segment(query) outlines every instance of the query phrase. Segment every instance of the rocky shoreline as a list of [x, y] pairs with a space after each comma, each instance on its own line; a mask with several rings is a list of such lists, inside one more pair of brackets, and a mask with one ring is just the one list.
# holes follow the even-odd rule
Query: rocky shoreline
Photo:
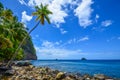
[[81, 75], [80, 73], [69, 73], [63, 72], [56, 70], [51, 69], [47, 67], [36, 67], [32, 65], [32, 64], [28, 62], [23, 62], [25, 63], [21, 62], [16, 63], [18, 64], [13, 64], [11, 68], [11, 69], [4, 71], [5, 72], [0, 71], [0, 78], [1, 78], [0, 80], [120, 80], [120, 79], [116, 79], [106, 76], [103, 74], [96, 74], [93, 76], [91, 76], [88, 74]]

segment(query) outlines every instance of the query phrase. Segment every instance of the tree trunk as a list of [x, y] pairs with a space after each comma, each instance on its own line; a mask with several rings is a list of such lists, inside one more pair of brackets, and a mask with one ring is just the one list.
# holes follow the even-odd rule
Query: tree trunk
[[29, 34], [25, 36], [22, 41], [19, 45], [15, 52], [10, 60], [7, 64], [6, 67], [12, 66], [11, 65], [12, 61], [14, 60], [17, 55], [18, 52], [21, 47], [26, 39], [27, 39], [28, 35], [30, 35], [31, 32], [39, 25], [40, 21], [38, 21], [38, 23], [27, 33]]

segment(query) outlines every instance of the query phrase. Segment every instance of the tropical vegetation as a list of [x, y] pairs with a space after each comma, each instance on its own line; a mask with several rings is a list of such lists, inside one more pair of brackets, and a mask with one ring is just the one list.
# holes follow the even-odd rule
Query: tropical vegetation
[[[31, 39], [26, 29], [27, 28], [25, 28], [23, 23], [19, 22], [17, 16], [13, 15], [13, 12], [9, 9], [3, 8], [5, 7], [1, 4], [3, 3], [0, 3], [0, 61], [10, 60], [13, 55], [21, 42], [24, 37], [25, 36], [27, 35], [28, 36], [28, 40], [31, 41]], [[24, 47], [20, 47], [20, 48], [17, 55], [16, 55], [15, 59], [19, 60], [24, 58], [24, 48], [27, 42], [25, 40], [23, 45], [22, 46]], [[32, 45], [32, 42], [31, 43]]]
[[[48, 16], [49, 14], [53, 14], [52, 13], [49, 9], [48, 11], [48, 5], [43, 6], [42, 4], [39, 6], [37, 6], [35, 7], [36, 11], [32, 13], [33, 16], [37, 16], [36, 21], [38, 21], [38, 22], [28, 33], [26, 29], [27, 28], [25, 28], [23, 23], [19, 22], [17, 16], [13, 15], [13, 12], [9, 9], [4, 8], [4, 7], [0, 2], [0, 61], [5, 61], [5, 60], [9, 61], [7, 65], [8, 67], [14, 59], [15, 59], [19, 60], [24, 58], [24, 49], [28, 48], [26, 47], [26, 43], [27, 45], [32, 44], [32, 42], [30, 36], [29, 36], [32, 31], [41, 23], [43, 26], [46, 20], [50, 25], [50, 20]], [[33, 50], [35, 54], [35, 49], [33, 49]]]
[[53, 13], [48, 9], [48, 5], [43, 6], [43, 4], [39, 5], [41, 6], [35, 6], [36, 11], [32, 13], [33, 16], [37, 16], [36, 21], [38, 21], [38, 23], [27, 33], [29, 34], [25, 36], [20, 44], [16, 50], [14, 55], [13, 55], [11, 59], [8, 63], [7, 66], [9, 66], [14, 59], [18, 53], [18, 52], [20, 49], [22, 45], [27, 38], [30, 33], [41, 23], [43, 26], [46, 20], [50, 25], [50, 20], [48, 16], [49, 15]]

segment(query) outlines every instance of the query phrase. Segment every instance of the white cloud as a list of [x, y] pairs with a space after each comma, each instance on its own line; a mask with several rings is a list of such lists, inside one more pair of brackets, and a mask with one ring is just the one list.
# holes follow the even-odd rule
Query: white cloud
[[111, 37], [110, 39], [107, 39], [107, 43], [108, 42], [115, 40], [120, 40], [120, 39], [119, 35], [118, 37], [113, 36], [115, 37]]
[[48, 8], [54, 13], [51, 15], [50, 14], [50, 18], [51, 22], [55, 24], [57, 28], [58, 27], [59, 29], [59, 24], [64, 23], [65, 23], [65, 17], [69, 16], [68, 15], [66, 11], [61, 8], [67, 4], [71, 3], [73, 1], [71, 0], [66, 0], [68, 1], [61, 0], [57, 1], [59, 0], [29, 0], [28, 5], [32, 7], [36, 5], [40, 5], [42, 2], [43, 5], [48, 4], [49, 4]]
[[80, 60], [81, 57], [80, 55], [81, 55], [85, 54], [80, 51], [82, 50], [72, 50], [64, 49], [56, 48], [52, 48], [46, 49], [48, 48], [43, 48], [35, 47], [37, 52], [38, 59], [57, 59], [55, 58], [62, 59], [68, 58], [72, 59], [76, 59], [77, 58], [73, 56], [78, 56]]
[[79, 39], [74, 38], [69, 40], [68, 40], [66, 44], [77, 43], [82, 41], [86, 41], [90, 39], [88, 38], [90, 37], [86, 36], [84, 37], [83, 37]]
[[66, 34], [68, 32], [64, 30], [65, 29], [60, 28], [61, 34]]
[[65, 10], [62, 9], [62, 5], [63, 7], [66, 3], [67, 5], [67, 1], [61, 0], [57, 1], [59, 0], [53, 0], [49, 5], [49, 7], [48, 7], [53, 13], [54, 14], [50, 15], [51, 22], [57, 25], [58, 28], [59, 26], [58, 25], [62, 23], [65, 23], [65, 17], [69, 16], [68, 15], [66, 11], [65, 13]]
[[52, 0], [29, 0], [28, 5], [28, 6], [33, 7], [37, 5], [40, 5], [42, 2], [43, 5], [48, 4], [50, 4]]
[[97, 13], [95, 18], [98, 19], [99, 17], [99, 15]]
[[95, 18], [96, 24], [100, 16], [97, 14], [96, 14]]
[[120, 37], [117, 38], [120, 40]]
[[[62, 35], [63, 34], [67, 33], [68, 32], [60, 28], [60, 24], [65, 23], [65, 19], [68, 15], [67, 11], [66, 10], [67, 8], [65, 6], [68, 4], [71, 4], [72, 2], [72, 0], [58, 0], [60, 1], [56, 0], [29, 0], [28, 5], [28, 6], [32, 7], [38, 5], [40, 5], [42, 2], [43, 5], [48, 4], [49, 6], [48, 5], [49, 10], [51, 10], [53, 14], [51, 15], [49, 15], [51, 22], [51, 23], [55, 24], [55, 27], [60, 29]], [[64, 10], [63, 7], [64, 7], [66, 8]], [[75, 5], [75, 0], [74, 3]]]
[[93, 4], [92, 0], [82, 0], [82, 1], [78, 7], [74, 10], [75, 14], [75, 17], [76, 15], [79, 19], [79, 22], [80, 26], [85, 28], [90, 25], [92, 24], [92, 20], [90, 20], [91, 16], [91, 14], [93, 10], [91, 7], [91, 4]]
[[54, 46], [54, 44], [53, 43], [48, 41], [44, 41], [42, 44], [42, 47], [51, 48], [55, 47]]
[[[70, 15], [68, 13], [68, 5], [70, 5], [70, 9], [74, 11], [75, 14], [73, 14], [79, 18], [79, 22], [80, 26], [85, 28], [90, 25], [92, 24], [92, 20], [89, 18], [91, 18], [91, 14], [93, 10], [91, 7], [91, 6], [93, 3], [93, 1], [91, 0], [81, 0], [83, 1], [75, 0], [58, 0], [60, 1], [56, 0], [29, 0], [27, 4], [27, 6], [33, 7], [37, 5], [40, 5], [42, 3], [43, 5], [47, 4], [49, 5], [48, 8], [54, 13], [51, 15], [49, 15], [51, 22], [51, 23], [55, 24], [57, 28], [60, 28], [60, 24], [67, 22], [65, 20], [65, 18]], [[62, 31], [61, 29], [61, 31], [63, 34], [67, 32], [66, 31]], [[20, 0], [22, 1], [24, 0]], [[77, 5], [77, 9], [76, 7]], [[64, 10], [63, 8], [64, 6]]]
[[72, 39], [67, 42], [69, 44], [70, 44], [74, 41]]
[[108, 39], [107, 38], [107, 42], [109, 42], [115, 39], [117, 37], [115, 37], [115, 36]]
[[65, 45], [75, 43], [77, 43], [77, 39], [75, 38], [69, 40], [65, 43], [63, 44]]
[[[51, 16], [50, 14], [51, 22], [55, 24], [57, 28], [59, 28], [61, 23], [65, 23], [65, 19], [69, 14], [67, 13], [68, 7], [65, 7], [69, 4], [71, 9], [74, 9], [74, 10], [75, 16], [77, 16], [79, 18], [79, 22], [80, 26], [84, 27], [85, 28], [90, 25], [92, 24], [92, 20], [90, 20], [91, 16], [91, 14], [93, 10], [91, 7], [91, 4], [93, 4], [92, 0], [82, 0], [81, 2], [78, 0], [58, 0], [60, 1], [56, 0], [29, 0], [27, 4], [28, 6], [32, 7], [36, 5], [40, 5], [41, 3], [50, 5], [48, 7], [53, 13]], [[25, 3], [24, 0], [19, 0], [21, 4]], [[74, 8], [76, 7], [74, 6], [79, 6], [75, 9]], [[64, 10], [63, 8], [64, 6]]]
[[17, 0], [23, 5], [27, 5], [27, 3], [23, 0]]
[[113, 22], [110, 20], [106, 20], [102, 22], [101, 25], [105, 27], [109, 27], [108, 26], [112, 25]]
[[83, 52], [79, 49], [75, 50], [71, 50], [63, 48], [58, 47], [61, 45], [60, 42], [55, 42], [55, 43], [47, 41], [43, 41], [42, 46], [41, 47], [35, 46], [36, 51], [37, 53], [38, 59], [57, 59], [55, 58], [62, 59], [69, 58], [76, 59], [75, 55], [76, 56], [80, 58], [82, 57], [79, 55], [84, 55], [84, 53], [81, 53]]
[[64, 43], [65, 44], [60, 45], [60, 47], [64, 47], [66, 45], [79, 43], [80, 42], [89, 40], [89, 37], [87, 36], [80, 38], [74, 38], [69, 40]]
[[32, 18], [32, 16], [27, 15], [25, 10], [24, 12], [23, 10], [22, 15], [22, 17], [21, 22], [25, 23], [31, 20]]
[[78, 40], [78, 42], [82, 41], [86, 41], [89, 40], [89, 37], [87, 36], [84, 37]]
[[55, 42], [55, 45], [60, 45], [61, 41], [59, 42]]
[[40, 35], [35, 35], [36, 38], [40, 37], [38, 36]]
[[32, 6], [36, 6], [35, 5], [34, 1], [36, 0], [29, 0], [28, 5], [29, 6], [34, 7]]
[[75, 6], [78, 5], [78, 0], [74, 0], [76, 1], [72, 0], [72, 2], [70, 2], [70, 9], [73, 10], [74, 10]]
[[44, 41], [42, 43], [42, 47], [49, 48], [54, 48], [54, 46], [58, 46], [61, 42], [62, 41], [56, 42], [52, 43], [54, 42]]

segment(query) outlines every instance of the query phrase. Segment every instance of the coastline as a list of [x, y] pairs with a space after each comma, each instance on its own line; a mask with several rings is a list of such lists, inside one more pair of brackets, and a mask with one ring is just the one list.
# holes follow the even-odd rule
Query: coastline
[[52, 69], [48, 67], [36, 67], [32, 65], [29, 61], [25, 62], [24, 61], [22, 62], [18, 61], [18, 62], [13, 64], [12, 67], [12, 69], [11, 70], [7, 70], [4, 75], [5, 76], [1, 76], [3, 79], [1, 80], [6, 80], [4, 79], [8, 80], [120, 80], [118, 79], [114, 79], [116, 78], [109, 77], [103, 74], [96, 74], [92, 76], [88, 74], [85, 74], [83, 75], [79, 73], [72, 73], [64, 72], [57, 70]]

